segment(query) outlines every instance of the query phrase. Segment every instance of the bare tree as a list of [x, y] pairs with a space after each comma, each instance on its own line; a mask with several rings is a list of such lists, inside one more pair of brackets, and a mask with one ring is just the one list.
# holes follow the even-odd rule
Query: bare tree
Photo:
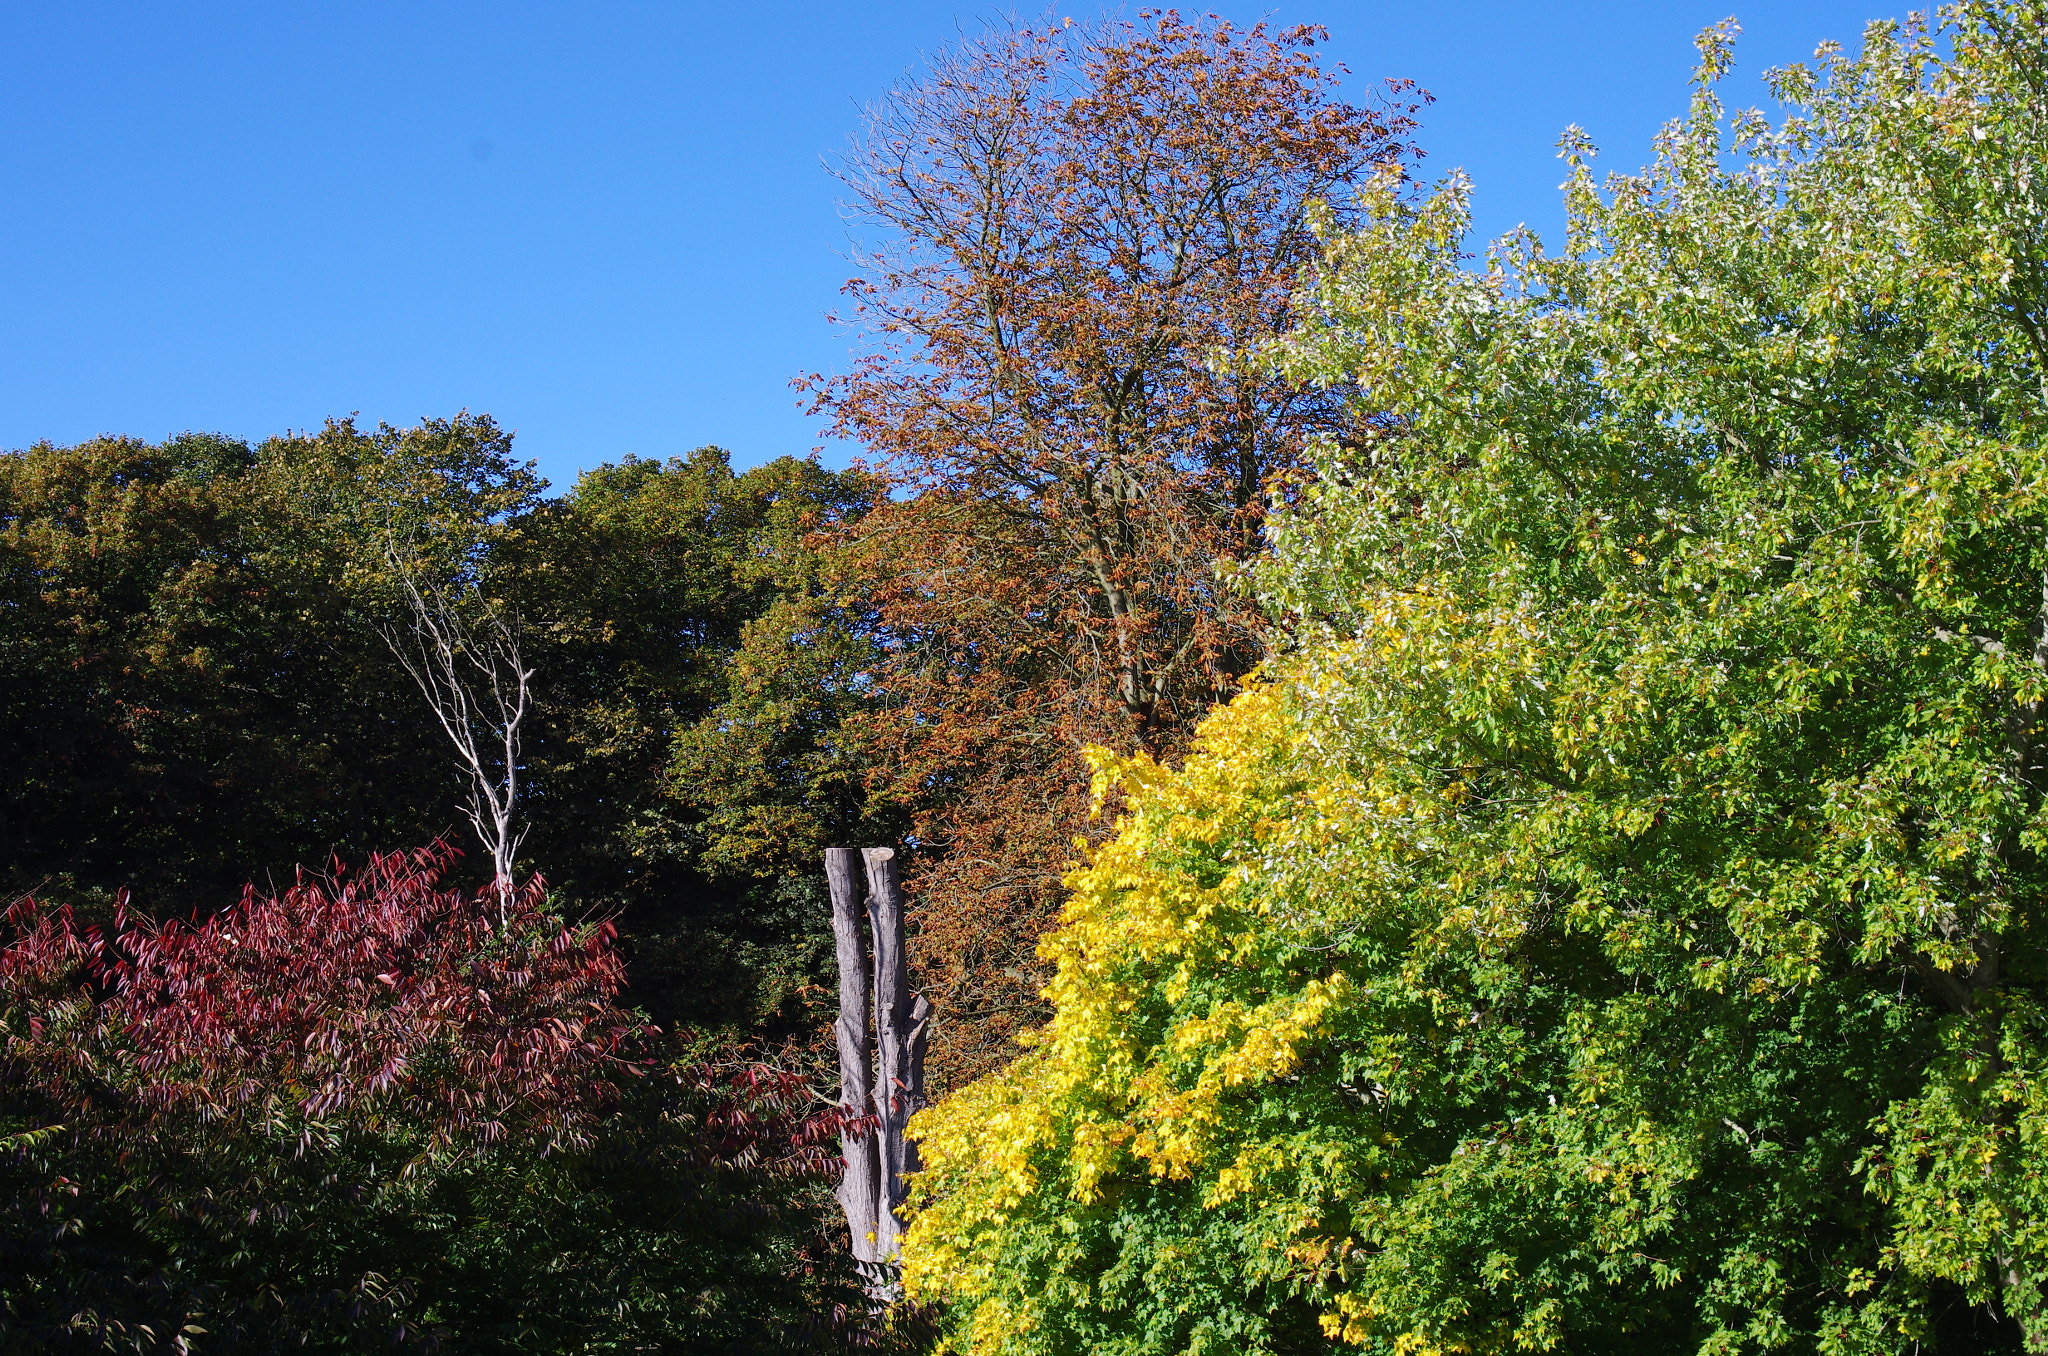
[[464, 813], [493, 862], [493, 883], [504, 922], [513, 886], [514, 858], [528, 831], [514, 819], [519, 790], [521, 726], [532, 706], [532, 670], [523, 663], [517, 619], [476, 594], [466, 607], [463, 599], [419, 570], [394, 542], [386, 542], [386, 559], [404, 592], [410, 619], [380, 627], [385, 641], [414, 680], [453, 745], [469, 788]]

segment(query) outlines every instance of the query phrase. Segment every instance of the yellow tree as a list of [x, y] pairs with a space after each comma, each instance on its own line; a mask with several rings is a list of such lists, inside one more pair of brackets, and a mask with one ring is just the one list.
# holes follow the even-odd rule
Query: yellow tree
[[1047, 950], [1060, 966], [1054, 1021], [1020, 1062], [925, 1119], [928, 1176], [908, 1255], [922, 1293], [953, 1295], [959, 1344], [986, 1352], [1299, 1350], [1338, 1340], [1375, 1352], [2048, 1351], [2048, 951], [2048, 312], [2048, 5], [1960, 4], [1773, 77], [1790, 116], [1724, 115], [1713, 88], [1732, 58], [1732, 30], [1709, 31], [1690, 113], [1664, 133], [1648, 170], [1595, 185], [1575, 136], [1567, 249], [1503, 240], [1482, 271], [1466, 268], [1461, 184], [1412, 209], [1387, 193], [1366, 229], [1336, 236], [1305, 327], [1276, 354], [1291, 375], [1358, 384], [1374, 435], [1329, 451], [1260, 571], [1267, 605], [1294, 618], [1272, 693], [1243, 696], [1178, 773], [1123, 764], [1128, 811], [1116, 843], [1095, 853]]

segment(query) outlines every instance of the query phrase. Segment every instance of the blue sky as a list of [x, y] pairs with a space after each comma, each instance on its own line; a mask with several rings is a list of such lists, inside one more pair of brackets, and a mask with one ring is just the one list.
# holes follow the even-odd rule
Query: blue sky
[[[400, 424], [465, 408], [493, 413], [562, 488], [582, 466], [721, 443], [744, 465], [819, 445], [788, 384], [798, 372], [844, 367], [848, 337], [825, 322], [846, 273], [847, 234], [822, 157], [844, 145], [861, 105], [991, 9], [907, 0], [859, 4], [451, 3], [52, 4], [13, 0], [0, 15], [0, 449], [121, 431], [155, 439], [189, 428], [257, 438], [351, 412]], [[1866, 19], [1902, 13], [1878, 0], [1375, 4], [1215, 5], [1226, 18], [1323, 23], [1356, 88], [1389, 76], [1412, 76], [1438, 97], [1421, 130], [1432, 177], [1462, 165], [1475, 180], [1478, 228], [1490, 235], [1524, 220], [1552, 239], [1560, 227], [1554, 140], [1570, 122], [1590, 130], [1609, 169], [1638, 166], [1659, 123], [1683, 110], [1693, 33], [1733, 12], [1744, 26], [1732, 99], [1761, 102], [1757, 74], [1835, 37], [1852, 46]], [[1062, 5], [1056, 13], [1099, 18], [1100, 6]]]

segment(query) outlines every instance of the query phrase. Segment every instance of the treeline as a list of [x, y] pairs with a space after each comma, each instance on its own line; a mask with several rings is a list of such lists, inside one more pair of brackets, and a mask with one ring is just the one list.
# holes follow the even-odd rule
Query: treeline
[[489, 418], [464, 416], [405, 430], [360, 430], [348, 422], [251, 446], [213, 436], [36, 447], [0, 460], [7, 648], [0, 677], [0, 828], [6, 844], [4, 891], [104, 911], [119, 888], [154, 914], [210, 913], [251, 881], [290, 883], [293, 871], [456, 834], [463, 784], [434, 717], [380, 631], [404, 610], [383, 553], [397, 536], [514, 613], [541, 681], [525, 740], [527, 860], [578, 913], [617, 919], [635, 968], [631, 999], [662, 1024], [785, 1035], [809, 1030], [805, 993], [830, 942], [816, 916], [815, 852], [830, 840], [893, 836], [891, 823], [867, 823], [858, 769], [836, 764], [835, 730], [860, 705], [861, 655], [805, 641], [835, 606], [806, 538], [872, 506], [870, 481], [789, 458], [737, 475], [717, 448], [667, 463], [628, 460], [593, 471], [552, 499]]
[[[215, 436], [35, 447], [0, 459], [1, 793], [8, 944], [0, 954], [0, 1350], [356, 1350], [822, 1349], [881, 1340], [827, 1219], [833, 1122], [819, 1120], [808, 1053], [831, 943], [814, 858], [832, 838], [891, 835], [833, 740], [847, 713], [869, 706], [847, 643], [803, 644], [834, 604], [807, 539], [872, 507], [873, 481], [788, 459], [736, 475], [722, 451], [604, 466], [552, 500], [490, 419], [462, 416], [401, 431], [341, 424], [252, 446]], [[406, 617], [393, 548], [461, 596], [516, 616], [526, 657], [544, 676], [525, 733], [522, 886], [509, 911], [489, 889], [488, 856], [457, 827], [466, 787], [435, 717], [383, 635]]]

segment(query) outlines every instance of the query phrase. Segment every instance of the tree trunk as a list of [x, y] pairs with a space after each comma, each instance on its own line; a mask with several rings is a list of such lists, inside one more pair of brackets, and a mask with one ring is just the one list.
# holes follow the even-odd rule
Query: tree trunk
[[[839, 1012], [835, 1026], [840, 1075], [840, 1106], [851, 1116], [865, 1116], [872, 1110], [872, 1044], [869, 1031], [869, 961], [854, 848], [829, 848], [825, 855], [839, 978]], [[853, 1255], [860, 1264], [878, 1264], [888, 1256], [894, 1233], [886, 1244], [879, 1224], [883, 1194], [879, 1134], [843, 1132], [841, 1139], [845, 1169], [837, 1194], [851, 1231]]]
[[[911, 994], [904, 938], [904, 902], [895, 850], [830, 848], [825, 855], [840, 984], [835, 1032], [841, 1076], [840, 1104], [850, 1115], [873, 1115], [873, 1130], [841, 1134], [845, 1171], [837, 1193], [852, 1235], [853, 1252], [876, 1302], [890, 1302], [899, 1296], [894, 1274], [903, 1229], [898, 1212], [907, 1199], [907, 1175], [918, 1170], [917, 1155], [905, 1132], [909, 1118], [925, 1105], [923, 1067], [931, 1006], [922, 995]], [[872, 962], [862, 925], [861, 882], [854, 869], [857, 855], [865, 864], [866, 914], [873, 935]]]
[[879, 1234], [885, 1240], [884, 1257], [896, 1257], [901, 1228], [898, 1212], [907, 1198], [907, 1174], [917, 1170], [916, 1152], [904, 1134], [909, 1118], [923, 1106], [923, 1055], [930, 1005], [922, 995], [911, 995], [904, 945], [904, 902], [895, 850], [871, 847], [863, 851], [868, 883], [868, 909], [874, 937], [876, 1035], [879, 1057], [879, 1076], [874, 1103], [881, 1122], [882, 1181], [887, 1192], [886, 1207], [878, 1215]]

